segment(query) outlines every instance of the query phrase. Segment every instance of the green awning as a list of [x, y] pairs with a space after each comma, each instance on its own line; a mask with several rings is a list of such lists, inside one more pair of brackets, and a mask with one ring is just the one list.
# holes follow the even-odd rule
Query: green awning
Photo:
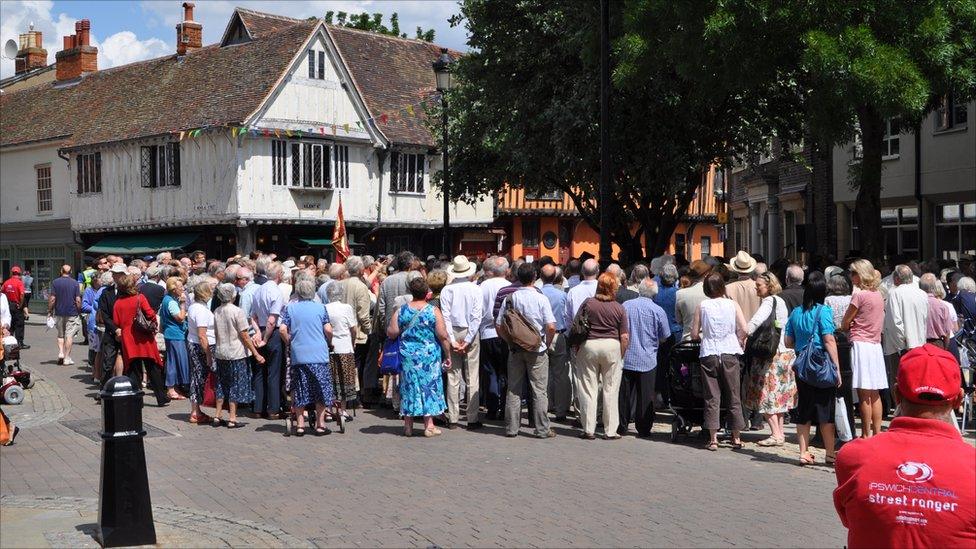
[[[299, 238], [300, 241], [310, 246], [333, 246], [333, 240], [326, 238]], [[358, 246], [362, 244], [354, 241], [353, 237], [349, 237], [346, 243], [350, 246]]]
[[138, 255], [156, 252], [176, 250], [187, 246], [198, 238], [199, 233], [172, 233], [168, 234], [122, 235], [105, 237], [94, 245], [86, 249], [87, 252], [98, 253], [112, 253], [124, 255]]
[[333, 242], [332, 239], [322, 238], [300, 238], [299, 240], [308, 245], [313, 246], [331, 246]]

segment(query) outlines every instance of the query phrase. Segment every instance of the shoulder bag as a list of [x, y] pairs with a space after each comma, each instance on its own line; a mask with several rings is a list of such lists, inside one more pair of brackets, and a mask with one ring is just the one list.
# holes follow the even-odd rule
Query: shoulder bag
[[[806, 346], [800, 351], [795, 360], [793, 366], [797, 379], [816, 388], [828, 388], [837, 386], [837, 368], [825, 350], [820, 346], [815, 345], [814, 337], [811, 337]], [[822, 340], [819, 328], [819, 323], [815, 320], [817, 331], [814, 335], [818, 340]], [[819, 308], [824, 306], [819, 304], [814, 310], [814, 315], [817, 319], [821, 312]]]
[[772, 296], [773, 302], [773, 308], [769, 315], [747, 339], [745, 350], [746, 355], [753, 359], [754, 363], [762, 363], [772, 358], [778, 349], [779, 345], [781, 328], [777, 326], [776, 317], [778, 306], [777, 296]]
[[542, 342], [542, 337], [539, 332], [529, 320], [519, 311], [514, 307], [511, 300], [511, 296], [506, 298], [506, 304], [505, 313], [500, 322], [505, 326], [507, 334], [507, 342], [520, 350], [533, 353], [538, 352], [540, 346]]
[[567, 344], [571, 347], [577, 347], [583, 344], [588, 339], [591, 325], [589, 319], [587, 306], [589, 299], [587, 299], [581, 306], [573, 320], [572, 324], [568, 330], [567, 339]]
[[[416, 313], [404, 330], [402, 330], [397, 338], [387, 339], [383, 346], [382, 353], [380, 359], [379, 371], [380, 375], [396, 375], [402, 372], [402, 368], [400, 352], [401, 342], [402, 336], [414, 326], [419, 317], [426, 308], [416, 312]], [[402, 316], [404, 310], [410, 307], [405, 303], [400, 310], [400, 316]]]
[[147, 318], [141, 307], [141, 302], [146, 299], [143, 295], [139, 294], [137, 296], [136, 312], [133, 324], [134, 329], [149, 337], [155, 337], [158, 330], [158, 326], [157, 317], [151, 320]]

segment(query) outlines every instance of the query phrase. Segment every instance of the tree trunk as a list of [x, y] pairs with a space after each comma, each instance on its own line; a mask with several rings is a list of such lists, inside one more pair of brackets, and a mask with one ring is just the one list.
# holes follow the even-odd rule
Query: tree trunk
[[880, 265], [883, 255], [881, 223], [881, 207], [880, 202], [882, 162], [885, 128], [885, 119], [872, 107], [864, 105], [857, 109], [858, 123], [861, 131], [862, 149], [862, 159], [857, 171], [857, 180], [858, 190], [854, 215], [859, 229], [861, 256], [869, 259], [876, 265]]

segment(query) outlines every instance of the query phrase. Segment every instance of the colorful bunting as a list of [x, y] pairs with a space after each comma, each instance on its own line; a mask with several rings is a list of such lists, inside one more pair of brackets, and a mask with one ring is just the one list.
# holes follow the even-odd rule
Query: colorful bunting
[[349, 125], [348, 123], [344, 123], [343, 126], [344, 131], [348, 134], [349, 132]]
[[184, 139], [186, 131], [180, 131], [179, 134], [179, 141], [181, 141]]

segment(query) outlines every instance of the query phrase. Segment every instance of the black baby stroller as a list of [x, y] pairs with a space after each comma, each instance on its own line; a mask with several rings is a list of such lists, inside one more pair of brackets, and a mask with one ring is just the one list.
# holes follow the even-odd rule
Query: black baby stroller
[[[690, 436], [694, 426], [701, 426], [704, 421], [704, 397], [700, 366], [700, 341], [685, 341], [674, 345], [669, 354], [666, 373], [665, 398], [673, 415], [670, 438], [671, 442], [677, 442], [679, 435]], [[721, 412], [727, 411], [727, 407], [723, 404]]]

